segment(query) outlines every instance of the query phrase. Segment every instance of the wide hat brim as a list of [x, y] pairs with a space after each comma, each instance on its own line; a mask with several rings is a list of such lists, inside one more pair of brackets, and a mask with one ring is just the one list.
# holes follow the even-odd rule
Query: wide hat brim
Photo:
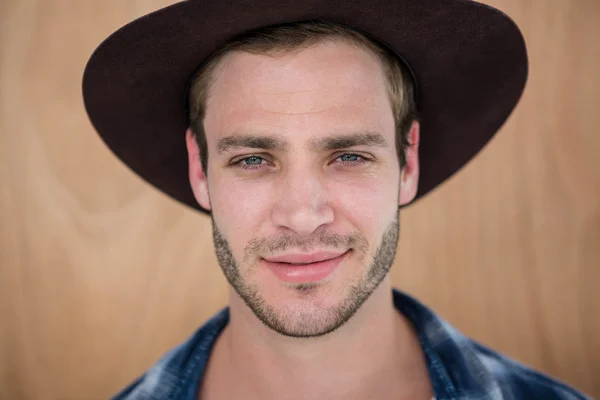
[[297, 21], [318, 19], [332, 21], [357, 29], [390, 48], [407, 64], [417, 84], [417, 104], [421, 122], [419, 187], [413, 203], [450, 177], [473, 158], [502, 126], [520, 99], [527, 79], [528, 63], [525, 42], [516, 24], [504, 13], [487, 5], [467, 0], [231, 0], [224, 1], [188, 0], [159, 10], [127, 24], [103, 41], [90, 57], [83, 75], [83, 93], [85, 108], [94, 127], [114, 154], [146, 181], [175, 199], [197, 210], [211, 214], [198, 204], [190, 187], [185, 132], [189, 125], [186, 102], [190, 79], [200, 64], [219, 47], [241, 32], [264, 26]]

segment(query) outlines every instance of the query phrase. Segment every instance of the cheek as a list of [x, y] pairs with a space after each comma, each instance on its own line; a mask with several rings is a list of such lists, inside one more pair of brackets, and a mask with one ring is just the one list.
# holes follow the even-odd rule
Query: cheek
[[265, 213], [272, 199], [271, 191], [266, 187], [247, 181], [245, 182], [233, 182], [225, 184], [221, 184], [211, 189], [211, 204], [214, 214], [218, 215], [222, 230], [230, 237], [229, 233], [232, 232], [236, 236], [244, 236], [247, 232], [251, 237], [253, 232], [257, 232], [260, 227], [260, 222], [265, 220]]
[[[390, 177], [372, 173], [368, 173], [361, 176], [345, 176], [341, 174], [334, 177], [324, 177], [322, 181], [323, 198], [327, 200], [335, 213], [341, 218], [356, 219], [363, 221], [368, 220], [374, 223], [387, 217], [386, 209], [393, 213], [397, 207], [398, 193], [397, 182], [393, 182]], [[281, 194], [285, 191], [290, 191], [289, 185], [285, 186], [280, 180], [275, 179], [269, 180], [258, 178], [243, 180], [233, 180], [216, 188], [211, 195], [211, 201], [214, 212], [220, 215], [220, 219], [226, 221], [228, 226], [235, 226], [239, 229], [248, 230], [259, 229], [259, 225], [265, 223], [274, 207], [286, 201], [286, 197]]]
[[337, 205], [342, 211], [345, 217], [356, 222], [356, 226], [376, 226], [384, 222], [389, 220], [389, 215], [394, 215], [395, 211], [398, 206], [398, 191], [397, 184], [388, 179], [384, 179], [380, 176], [372, 176], [368, 179], [352, 182], [354, 183], [341, 185], [338, 183], [334, 183], [332, 193], [335, 193], [332, 204]]

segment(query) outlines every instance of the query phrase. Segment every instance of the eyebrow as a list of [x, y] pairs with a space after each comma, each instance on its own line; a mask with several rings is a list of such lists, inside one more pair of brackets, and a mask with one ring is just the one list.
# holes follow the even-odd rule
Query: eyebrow
[[[333, 135], [311, 140], [306, 147], [314, 152], [324, 151], [328, 151], [358, 146], [364, 146], [374, 148], [383, 148], [388, 147], [387, 141], [381, 133], [375, 132], [361, 132], [337, 135]], [[217, 143], [217, 153], [221, 155], [235, 149], [256, 148], [285, 152], [289, 150], [290, 146], [289, 142], [279, 137], [270, 135], [264, 136], [249, 134], [235, 134], [221, 138]]]

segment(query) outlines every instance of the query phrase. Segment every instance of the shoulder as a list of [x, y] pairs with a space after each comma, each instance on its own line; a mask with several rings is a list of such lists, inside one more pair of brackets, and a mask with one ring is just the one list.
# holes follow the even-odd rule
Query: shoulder
[[487, 370], [492, 374], [498, 384], [502, 393], [502, 397], [506, 399], [516, 399], [571, 400], [591, 400], [592, 398], [582, 393], [565, 383], [557, 379], [535, 370], [528, 366], [495, 351], [475, 341], [471, 341], [477, 353], [479, 359]]
[[194, 398], [200, 381], [202, 377], [215, 341], [229, 320], [229, 311], [226, 307], [215, 315], [186, 340], [173, 348], [165, 354], [148, 370], [114, 396], [111, 400], [159, 400], [175, 398]]

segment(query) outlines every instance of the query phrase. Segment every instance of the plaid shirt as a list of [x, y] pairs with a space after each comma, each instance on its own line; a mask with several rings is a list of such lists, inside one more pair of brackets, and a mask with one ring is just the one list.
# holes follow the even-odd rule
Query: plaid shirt
[[[407, 317], [417, 329], [425, 356], [436, 400], [499, 400], [528, 399], [561, 400], [592, 399], [560, 381], [536, 371], [527, 366], [498, 353], [468, 338], [411, 296], [394, 289], [393, 296], [395, 307]], [[170, 351], [152, 368], [113, 398], [113, 400], [196, 400], [200, 382], [205, 370], [210, 352], [216, 339], [229, 320], [229, 308], [224, 308], [205, 324], [185, 342]]]

